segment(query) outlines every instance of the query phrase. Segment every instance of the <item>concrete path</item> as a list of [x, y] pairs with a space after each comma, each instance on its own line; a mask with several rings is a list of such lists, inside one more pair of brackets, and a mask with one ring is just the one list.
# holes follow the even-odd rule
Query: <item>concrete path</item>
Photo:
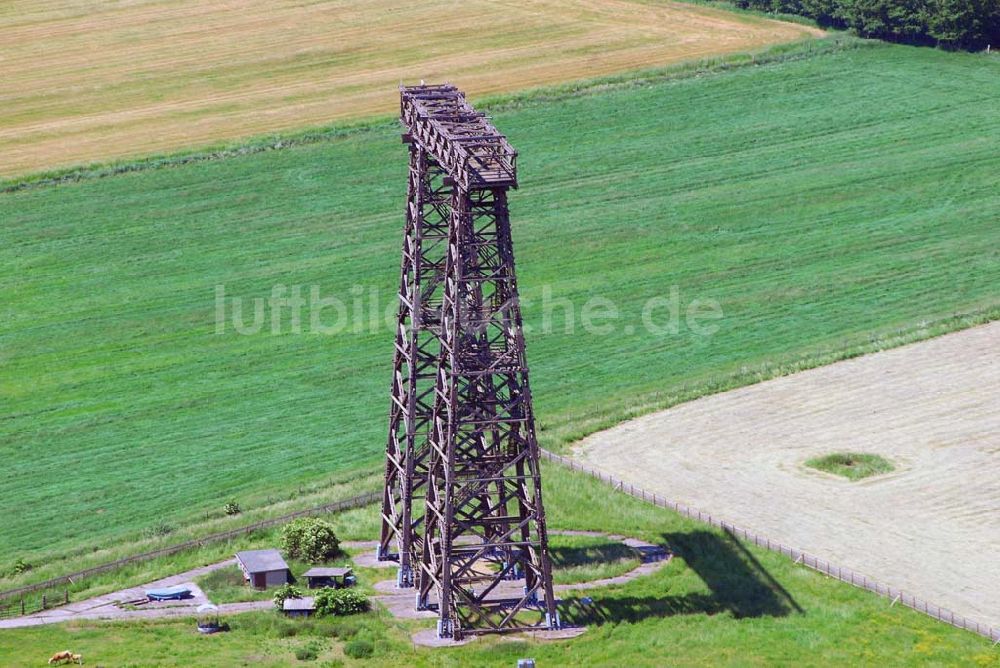
[[[667, 546], [653, 544], [638, 539], [592, 531], [566, 530], [550, 530], [549, 535], [581, 535], [606, 538], [613, 541], [619, 541], [636, 551], [640, 559], [640, 564], [628, 572], [618, 576], [585, 582], [553, 585], [554, 592], [578, 591], [608, 586], [625, 584], [640, 577], [651, 574], [666, 566], [672, 556]], [[377, 592], [375, 598], [382, 604], [396, 617], [406, 619], [437, 618], [437, 612], [428, 610], [418, 610], [414, 607], [416, 590], [411, 588], [400, 589], [396, 587], [396, 579], [379, 581], [374, 585]], [[495, 597], [500, 598], [515, 598], [521, 595], [523, 580], [502, 583], [495, 589]], [[374, 560], [374, 552], [369, 557]], [[356, 564], [360, 557], [355, 557]]]
[[[623, 575], [586, 582], [557, 585], [553, 586], [554, 593], [623, 584], [661, 569], [669, 562], [672, 556], [667, 546], [653, 544], [637, 539], [599, 532], [575, 530], [550, 530], [548, 535], [573, 535], [602, 537], [621, 542], [635, 550], [640, 559], [641, 564]], [[432, 610], [417, 610], [414, 605], [416, 592], [414, 588], [398, 589], [394, 579], [377, 582], [374, 587], [378, 593], [375, 598], [386, 607], [393, 616], [403, 619], [437, 619], [437, 612]], [[429, 647], [453, 647], [474, 641], [479, 636], [469, 635], [459, 642], [449, 638], [439, 638], [435, 628], [419, 630], [410, 636], [414, 644]], [[567, 626], [557, 630], [540, 629], [516, 634], [514, 638], [528, 638], [547, 641], [574, 638], [585, 632], [586, 626]], [[500, 599], [521, 597], [523, 590], [523, 580], [500, 583], [490, 597]], [[374, 559], [374, 551], [368, 554], [369, 559]], [[431, 605], [436, 603], [432, 595]]]
[[[573, 457], [666, 498], [695, 507], [893, 586], [986, 624], [1000, 625], [1000, 479], [1000, 321], [697, 400], [625, 423], [582, 440]], [[808, 458], [843, 451], [881, 454], [895, 463], [895, 472], [855, 482], [805, 467]]]
[[[0, 621], [0, 629], [19, 628], [87, 619], [94, 620], [115, 620], [148, 619], [196, 615], [198, 606], [211, 602], [194, 581], [203, 575], [235, 564], [235, 558], [197, 568], [139, 586], [116, 591], [25, 616]], [[624, 575], [592, 582], [555, 586], [556, 591], [589, 588], [623, 583], [659, 569], [669, 561], [669, 553], [664, 547], [620, 536], [607, 536], [613, 540], [619, 540], [640, 552], [642, 564]], [[432, 612], [419, 613], [413, 610], [413, 590], [395, 590], [394, 581], [378, 583], [375, 587], [385, 593], [376, 597], [398, 617], [437, 616]], [[119, 606], [144, 598], [147, 589], [172, 587], [181, 584], [191, 589], [192, 597], [178, 601], [152, 601], [134, 609]], [[218, 604], [218, 614], [230, 614], [271, 608], [274, 604], [269, 600]], [[355, 541], [342, 544], [346, 549], [365, 549], [372, 552], [359, 556], [381, 566], [393, 567], [392, 562], [377, 562], [374, 558], [375, 541]], [[559, 533], [600, 536], [605, 534], [593, 532], [554, 532]]]
[[[213, 571], [236, 564], [235, 558], [193, 569], [139, 586], [121, 590], [20, 617], [0, 620], [0, 629], [17, 628], [65, 622], [77, 619], [97, 619], [120, 620], [161, 618], [175, 616], [194, 616], [200, 605], [211, 602], [193, 580]], [[135, 609], [122, 608], [118, 605], [144, 598], [147, 589], [172, 587], [180, 584], [191, 589], [192, 597], [179, 601], [148, 602]], [[269, 600], [221, 604], [217, 606], [221, 615], [272, 608], [273, 603]], [[345, 541], [341, 546], [346, 549], [359, 549], [374, 550], [378, 541]], [[393, 562], [377, 562], [372, 551], [369, 565], [394, 567]]]
[[[212, 571], [236, 564], [234, 558], [184, 572], [140, 586], [121, 590], [21, 617], [0, 620], [0, 629], [25, 627], [64, 622], [79, 619], [105, 619], [118, 620], [159, 618], [175, 616], [195, 615], [198, 606], [210, 602], [203, 592], [193, 581], [197, 578]], [[183, 585], [192, 589], [192, 597], [178, 601], [149, 602], [136, 609], [121, 608], [118, 604], [145, 598], [144, 590], [174, 586]], [[272, 601], [254, 601], [218, 605], [220, 615], [268, 608], [273, 606]]]

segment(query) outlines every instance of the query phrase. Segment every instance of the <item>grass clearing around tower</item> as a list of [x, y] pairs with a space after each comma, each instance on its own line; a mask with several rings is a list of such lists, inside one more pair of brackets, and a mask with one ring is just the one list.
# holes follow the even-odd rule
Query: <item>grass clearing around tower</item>
[[853, 453], [836, 453], [807, 460], [805, 465], [815, 469], [843, 477], [853, 481], [860, 480], [872, 476], [890, 472], [895, 469], [891, 462], [877, 454]]
[[636, 551], [619, 541], [600, 536], [557, 535], [550, 535], [549, 542], [552, 564], [552, 575], [554, 584], [568, 584], [591, 581], [623, 575], [640, 564], [640, 560]]
[[[0, 661], [9, 666], [30, 666], [54, 647], [67, 647], [84, 654], [88, 665], [151, 664], [166, 666], [281, 665], [293, 664], [296, 650], [320, 642], [319, 663], [342, 660], [346, 666], [401, 664], [417, 667], [451, 665], [486, 667], [515, 664], [518, 657], [532, 656], [542, 665], [569, 665], [658, 667], [668, 663], [681, 666], [860, 665], [995, 665], [996, 654], [985, 639], [947, 625], [810, 570], [778, 554], [741, 542], [732, 536], [615, 491], [590, 477], [543, 463], [546, 509], [552, 529], [600, 530], [667, 544], [675, 555], [665, 568], [622, 585], [565, 593], [564, 620], [590, 626], [583, 635], [570, 641], [537, 642], [514, 638], [485, 637], [459, 648], [434, 649], [412, 645], [410, 633], [433, 626], [434, 619], [399, 620], [378, 607], [367, 613], [343, 618], [286, 619], [272, 611], [226, 617], [231, 630], [210, 639], [200, 638], [192, 620], [116, 623], [85, 622], [0, 631]], [[394, 570], [358, 568], [359, 587], [368, 592], [374, 581], [394, 578]], [[344, 656], [345, 643], [358, 639], [372, 643], [372, 660]], [[371, 506], [355, 512], [355, 522], [377, 532], [378, 508]]]

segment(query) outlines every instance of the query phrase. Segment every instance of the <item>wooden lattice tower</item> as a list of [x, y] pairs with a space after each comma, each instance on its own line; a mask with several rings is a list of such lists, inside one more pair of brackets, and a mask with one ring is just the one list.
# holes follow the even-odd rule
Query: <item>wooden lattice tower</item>
[[379, 558], [399, 560], [398, 586], [417, 586], [416, 604], [419, 609], [438, 609], [438, 635], [457, 638], [465, 634], [559, 627], [552, 586], [538, 458], [507, 205], [507, 190], [516, 187], [516, 152], [483, 114], [475, 111], [453, 85], [402, 87], [401, 117], [410, 151], [408, 202], [404, 238]]

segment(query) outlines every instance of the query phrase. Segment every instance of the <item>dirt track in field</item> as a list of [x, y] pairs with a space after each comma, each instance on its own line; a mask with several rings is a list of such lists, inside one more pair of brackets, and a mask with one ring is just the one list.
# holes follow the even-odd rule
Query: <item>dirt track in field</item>
[[653, 6], [625, 0], [537, 0], [398, 3], [393, 0], [345, 0], [305, 3], [294, 0], [231, 0], [209, 3], [192, 0], [143, 0], [97, 3], [87, 0], [59, 0], [43, 3], [15, 0], [0, 7], [0, 177], [60, 166], [147, 154], [270, 132], [392, 112], [398, 107], [398, 83], [449, 80], [480, 96], [757, 48], [820, 33], [804, 26], [670, 2]]
[[[580, 443], [573, 456], [628, 481], [902, 589], [979, 621], [1000, 626], [1000, 377], [1000, 321], [983, 326], [686, 403], [591, 436]], [[890, 458], [898, 468], [891, 474], [854, 482], [804, 467], [804, 460], [835, 451], [872, 452]]]

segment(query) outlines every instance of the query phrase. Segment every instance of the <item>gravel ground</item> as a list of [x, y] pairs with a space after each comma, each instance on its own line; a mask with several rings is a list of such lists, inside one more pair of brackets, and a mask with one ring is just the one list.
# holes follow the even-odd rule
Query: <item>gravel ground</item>
[[[909, 592], [979, 621], [1000, 626], [1000, 474], [1000, 321], [983, 326], [693, 401], [587, 437], [576, 447], [574, 457], [675, 501], [685, 503]], [[895, 463], [895, 472], [855, 482], [807, 468], [804, 460], [841, 450], [881, 454]]]

